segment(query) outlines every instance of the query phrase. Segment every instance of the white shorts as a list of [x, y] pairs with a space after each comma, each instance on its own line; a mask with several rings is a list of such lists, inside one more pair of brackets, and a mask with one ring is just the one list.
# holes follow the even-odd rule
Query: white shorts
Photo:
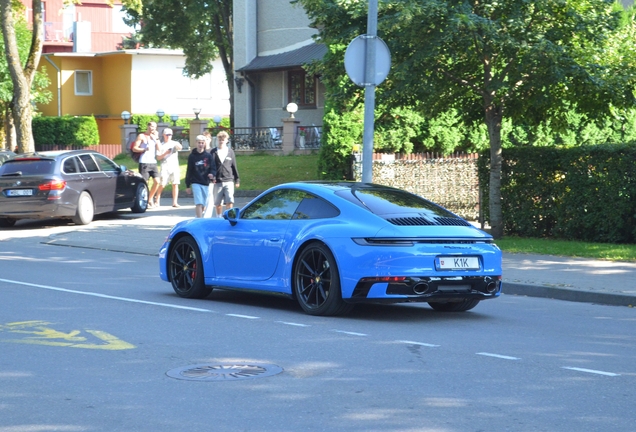
[[180, 185], [180, 170], [178, 167], [175, 169], [171, 169], [170, 167], [162, 166], [161, 171], [161, 183], [164, 188], [167, 184]]

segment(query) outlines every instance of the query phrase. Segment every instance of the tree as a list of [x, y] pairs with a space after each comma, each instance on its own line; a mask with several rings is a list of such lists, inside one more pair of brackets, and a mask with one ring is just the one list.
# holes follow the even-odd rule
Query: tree
[[33, 21], [31, 42], [26, 61], [22, 63], [20, 56], [15, 28], [16, 20], [15, 13], [17, 0], [0, 0], [0, 20], [2, 24], [2, 31], [6, 58], [13, 86], [13, 96], [9, 106], [15, 128], [18, 147], [18, 152], [34, 152], [34, 144], [31, 127], [32, 113], [32, 98], [31, 89], [40, 58], [43, 44], [43, 9], [41, 0], [32, 0]]
[[[11, 132], [13, 128], [11, 104], [14, 92], [8, 64], [5, 55], [0, 58], [0, 117], [4, 126], [5, 136], [5, 147], [13, 149], [12, 143], [13, 141]], [[15, 27], [16, 40], [21, 64], [25, 63], [31, 44], [32, 34], [26, 21], [20, 17], [24, 16], [22, 3], [13, 6], [19, 7], [16, 14], [18, 18], [14, 23]], [[37, 103], [48, 103], [52, 98], [52, 94], [47, 88], [50, 82], [47, 75], [44, 66], [42, 70], [35, 73], [31, 90], [31, 100]], [[0, 39], [0, 53], [5, 51], [3, 39]]]
[[[487, 129], [490, 151], [490, 223], [495, 239], [503, 236], [503, 218], [501, 208], [501, 132], [504, 119], [535, 126], [550, 118], [553, 127], [566, 124], [566, 116], [573, 108], [594, 120], [610, 115], [610, 107], [621, 108], [633, 107], [636, 76], [633, 50], [627, 53], [623, 39], [629, 32], [621, 30], [621, 26], [633, 26], [633, 21], [620, 21], [624, 16], [613, 0], [481, 0], [387, 0], [379, 3], [378, 34], [389, 45], [393, 66], [388, 78], [378, 89], [377, 100], [385, 106], [410, 107], [431, 117], [455, 108], [467, 123], [484, 123]], [[349, 84], [342, 84], [342, 51], [348, 42], [366, 29], [366, 2], [344, 2], [336, 0], [294, 0], [303, 5], [314, 26], [320, 30], [320, 39], [331, 48], [321, 71], [330, 97], [343, 101], [361, 98], [360, 91]]]
[[149, 46], [157, 46], [182, 49], [186, 57], [184, 72], [188, 76], [199, 78], [212, 70], [212, 61], [220, 57], [224, 68], [230, 96], [231, 122], [233, 126], [233, 33], [232, 16], [233, 4], [232, 0], [185, 0], [181, 1], [165, 0], [122, 0], [129, 18], [128, 24], [139, 25], [142, 44]]

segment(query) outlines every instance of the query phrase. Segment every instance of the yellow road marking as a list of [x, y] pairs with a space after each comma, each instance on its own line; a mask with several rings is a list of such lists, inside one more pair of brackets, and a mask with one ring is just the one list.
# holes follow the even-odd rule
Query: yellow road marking
[[52, 323], [41, 321], [24, 321], [22, 322], [16, 322], [0, 325], [0, 332], [4, 331], [11, 333], [25, 335], [30, 335], [20, 339], [2, 339], [3, 342], [32, 344], [90, 349], [115, 350], [133, 349], [135, 346], [119, 339], [116, 337], [106, 332], [95, 330], [85, 330], [87, 333], [103, 342], [101, 343], [91, 343], [87, 337], [81, 335], [81, 330], [74, 330], [67, 333], [46, 327]]

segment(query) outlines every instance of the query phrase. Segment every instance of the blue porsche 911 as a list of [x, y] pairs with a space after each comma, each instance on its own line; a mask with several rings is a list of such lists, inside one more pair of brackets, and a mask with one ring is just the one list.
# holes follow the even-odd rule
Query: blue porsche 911
[[245, 290], [279, 294], [295, 298], [305, 312], [314, 315], [334, 315], [346, 313], [358, 302], [426, 302], [437, 311], [467, 311], [483, 300], [497, 297], [501, 294], [502, 256], [492, 237], [458, 216], [419, 196], [402, 190], [376, 184], [353, 182], [299, 182], [279, 185], [261, 194], [242, 209], [234, 208], [225, 211], [223, 218], [189, 220], [177, 223], [160, 250], [160, 278], [170, 283], [179, 296], [187, 298], [206, 298], [214, 288]]

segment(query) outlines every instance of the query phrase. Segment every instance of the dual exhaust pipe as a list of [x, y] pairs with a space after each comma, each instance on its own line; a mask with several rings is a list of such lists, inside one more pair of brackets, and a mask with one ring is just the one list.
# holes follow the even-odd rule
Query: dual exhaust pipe
[[[437, 289], [430, 286], [428, 282], [419, 280], [412, 285], [412, 290], [414, 294], [418, 295], [422, 295], [436, 291]], [[491, 294], [497, 291], [498, 287], [497, 282], [493, 280], [489, 277], [485, 278], [486, 283], [485, 290], [486, 293]]]

